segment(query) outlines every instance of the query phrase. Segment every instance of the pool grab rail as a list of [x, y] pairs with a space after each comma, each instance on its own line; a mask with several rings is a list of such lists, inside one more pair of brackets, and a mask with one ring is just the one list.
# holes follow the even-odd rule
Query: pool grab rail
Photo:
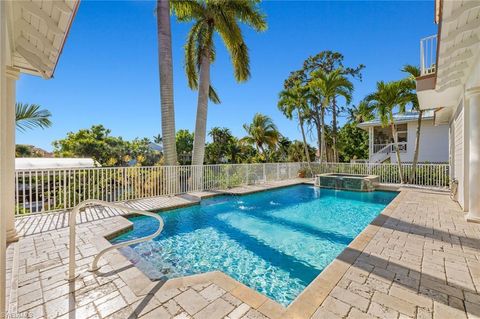
[[139, 210], [122, 205], [99, 200], [92, 199], [90, 200], [86, 200], [80, 203], [69, 212], [69, 261], [68, 280], [71, 281], [75, 280], [76, 276], [75, 271], [75, 259], [76, 237], [76, 217], [79, 212], [89, 206], [100, 206], [112, 208], [136, 214], [152, 217], [159, 221], [159, 227], [153, 234], [143, 237], [119, 243], [108, 247], [100, 251], [95, 257], [89, 270], [93, 272], [99, 270], [98, 263], [103, 254], [115, 249], [136, 244], [150, 240], [158, 236], [162, 232], [164, 225], [164, 221], [158, 214], [146, 211]]

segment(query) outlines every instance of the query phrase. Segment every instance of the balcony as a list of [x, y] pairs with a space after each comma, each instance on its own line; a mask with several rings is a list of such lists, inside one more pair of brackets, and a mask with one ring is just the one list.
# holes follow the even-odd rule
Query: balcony
[[437, 49], [439, 44], [437, 35], [431, 35], [420, 40], [420, 76], [416, 78], [416, 89], [419, 102], [420, 108], [424, 110], [429, 109], [437, 109], [444, 98], [443, 94], [436, 91], [438, 66]]
[[436, 57], [437, 49], [437, 35], [433, 35], [428, 37], [427, 37], [420, 40], [420, 76], [416, 80], [416, 86], [417, 92], [425, 91], [430, 90], [434, 90], [436, 83], [437, 61]]
[[431, 75], [436, 73], [437, 59], [437, 35], [433, 35], [428, 37], [427, 37], [420, 40], [420, 77]]

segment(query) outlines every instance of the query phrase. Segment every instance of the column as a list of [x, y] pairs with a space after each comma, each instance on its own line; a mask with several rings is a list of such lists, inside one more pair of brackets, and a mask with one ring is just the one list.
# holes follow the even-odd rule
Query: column
[[468, 193], [468, 213], [466, 217], [467, 221], [480, 222], [480, 87], [477, 87], [467, 90], [467, 94], [469, 107], [469, 117], [464, 120], [469, 121], [469, 141], [465, 139], [464, 143], [469, 143], [469, 161], [465, 171], [469, 173], [463, 177], [469, 182]]
[[369, 128], [369, 159], [373, 156], [373, 152], [374, 138], [374, 127], [372, 126], [370, 127]]
[[18, 239], [14, 224], [15, 210], [15, 145], [16, 119], [15, 114], [16, 92], [16, 82], [19, 77], [19, 71], [13, 68], [7, 67], [6, 72], [6, 123], [6, 146], [1, 148], [2, 153], [5, 153], [5, 187], [4, 191], [7, 201], [5, 204], [6, 220], [7, 242], [11, 242]]
[[[2, 315], [6, 314], [6, 218], [5, 203], [4, 182], [3, 184], [5, 170], [4, 163], [4, 156], [0, 152], [0, 314]], [[6, 141], [4, 137], [6, 132], [5, 125], [6, 124], [4, 110], [6, 106], [6, 68], [5, 70], [6, 60], [6, 10], [5, 1], [0, 1], [0, 150], [3, 148]]]

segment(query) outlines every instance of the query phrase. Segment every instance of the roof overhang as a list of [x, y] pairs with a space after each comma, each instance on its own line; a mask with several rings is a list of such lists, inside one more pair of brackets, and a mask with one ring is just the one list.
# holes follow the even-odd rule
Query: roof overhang
[[9, 65], [17, 69], [21, 72], [43, 77], [46, 79], [52, 78], [71, 26], [79, 5], [80, 0], [18, 0], [18, 1], [7, 1], [7, 28], [9, 52]]
[[436, 110], [435, 109], [435, 113], [434, 124], [436, 125], [449, 124], [450, 118], [453, 112], [453, 108], [440, 108]]

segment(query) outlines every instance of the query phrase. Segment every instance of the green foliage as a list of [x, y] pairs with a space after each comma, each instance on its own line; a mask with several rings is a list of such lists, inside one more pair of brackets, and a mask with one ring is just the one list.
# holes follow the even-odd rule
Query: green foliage
[[405, 105], [409, 102], [410, 96], [408, 87], [406, 87], [404, 82], [400, 81], [395, 81], [389, 82], [379, 81], [377, 84], [376, 91], [368, 95], [365, 100], [373, 110], [375, 110], [381, 120], [383, 127], [393, 123], [394, 119], [393, 117], [394, 111], [398, 106], [398, 112], [402, 113], [405, 112]]
[[101, 125], [94, 125], [89, 129], [82, 129], [77, 132], [69, 132], [66, 138], [59, 140], [53, 142], [54, 154], [59, 157], [91, 157], [103, 166], [122, 166], [134, 164], [140, 166], [149, 166], [157, 164], [161, 158], [161, 154], [157, 151], [153, 150], [149, 147], [150, 142], [147, 138], [139, 139], [138, 138], [131, 141], [126, 141], [119, 137], [110, 136], [110, 130]]
[[194, 134], [189, 131], [190, 130], [182, 129], [176, 132], [176, 145], [177, 153], [180, 164], [190, 164], [192, 151], [193, 149]]
[[256, 113], [251, 124], [244, 124], [244, 128], [248, 135], [241, 139], [242, 142], [247, 144], [254, 145], [264, 158], [265, 161], [268, 156], [266, 148], [268, 147], [269, 151], [274, 151], [281, 136], [281, 135], [278, 129], [269, 116], [260, 113]]
[[44, 109], [40, 109], [41, 106], [36, 104], [16, 103], [15, 106], [16, 125], [17, 129], [23, 132], [27, 130], [27, 129], [40, 128], [44, 129], [50, 127], [52, 124], [50, 120], [51, 114], [48, 110]]
[[368, 141], [369, 137], [366, 131], [357, 127], [354, 123], [346, 123], [339, 131], [339, 136], [338, 134], [339, 142], [339, 154], [340, 162], [349, 162], [353, 159], [367, 159], [369, 155], [368, 151]]
[[[208, 55], [212, 64], [215, 60], [216, 51], [213, 38], [215, 32], [219, 35], [229, 54], [233, 65], [235, 78], [239, 82], [245, 82], [250, 76], [250, 70], [248, 49], [245, 43], [239, 22], [251, 27], [257, 31], [264, 31], [267, 27], [265, 16], [259, 11], [258, 1], [249, 0], [233, 1], [222, 1], [170, 0], [172, 10], [179, 22], [193, 22], [192, 26], [188, 34], [185, 46], [185, 70], [190, 88], [198, 90], [199, 68], [203, 56]], [[215, 104], [220, 102], [217, 93], [210, 86], [209, 97]]]
[[16, 152], [16, 157], [34, 157], [33, 154], [32, 147], [29, 145], [17, 144], [15, 154]]
[[[288, 156], [287, 158], [289, 162], [306, 162], [307, 160], [304, 148], [304, 146], [303, 142], [299, 141], [294, 141], [289, 145], [288, 152]], [[307, 145], [309, 153], [311, 159], [316, 157], [315, 156], [315, 149], [309, 145]]]
[[205, 159], [206, 163], [211, 164], [215, 164], [226, 163], [231, 161], [231, 153], [232, 149], [236, 150], [235, 149], [232, 144], [238, 143], [228, 128], [215, 127], [210, 130], [209, 134], [213, 141], [206, 145], [205, 155]]

